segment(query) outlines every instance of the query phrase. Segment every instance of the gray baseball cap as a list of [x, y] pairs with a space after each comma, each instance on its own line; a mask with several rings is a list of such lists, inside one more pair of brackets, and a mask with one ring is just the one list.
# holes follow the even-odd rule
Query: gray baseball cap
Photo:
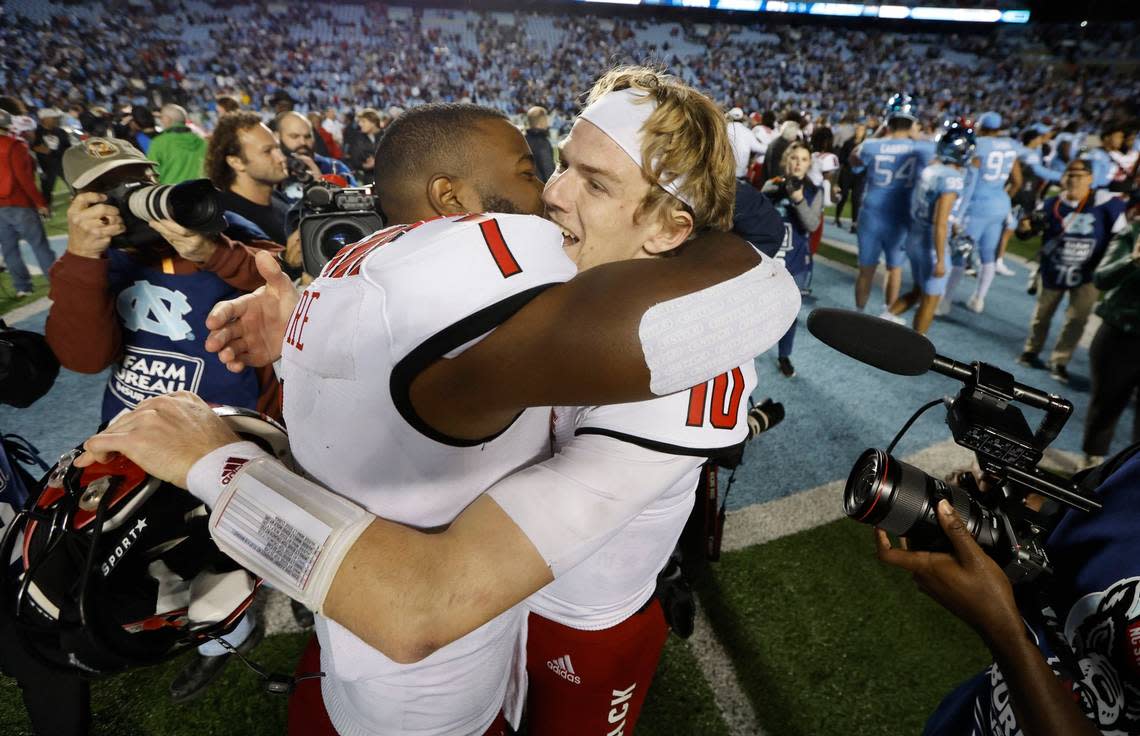
[[154, 168], [156, 164], [145, 157], [143, 153], [127, 141], [113, 138], [91, 137], [65, 151], [62, 162], [64, 180], [74, 189], [83, 189], [100, 176], [114, 169], [129, 165], [146, 165]]

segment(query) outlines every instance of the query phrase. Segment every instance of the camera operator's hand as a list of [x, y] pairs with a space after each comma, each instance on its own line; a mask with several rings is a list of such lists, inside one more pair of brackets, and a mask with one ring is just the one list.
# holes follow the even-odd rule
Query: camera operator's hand
[[150, 221], [151, 227], [173, 246], [176, 251], [185, 259], [197, 263], [204, 263], [212, 256], [217, 247], [217, 242], [210, 236], [190, 230], [169, 219]]
[[310, 173], [314, 178], [319, 180], [323, 174], [313, 158], [307, 155], [293, 152], [291, 155], [305, 164]]
[[879, 559], [886, 564], [906, 570], [911, 573], [919, 588], [956, 616], [966, 622], [989, 644], [1024, 634], [1024, 626], [1013, 595], [1012, 587], [1006, 575], [975, 541], [948, 502], [944, 500], [939, 502], [937, 513], [938, 523], [954, 548], [952, 554], [901, 549], [893, 549], [885, 531], [875, 528]]
[[117, 208], [103, 203], [107, 198], [102, 194], [90, 192], [78, 194], [73, 200], [67, 210], [68, 232], [67, 251], [75, 255], [88, 258], [100, 258], [108, 248], [112, 238], [125, 232], [125, 224]]
[[301, 234], [299, 228], [288, 236], [284, 252], [282, 256], [286, 264], [295, 268], [299, 268], [303, 266], [303, 259], [301, 245]]
[[97, 462], [107, 462], [117, 453], [125, 456], [149, 474], [186, 489], [188, 472], [196, 461], [210, 452], [240, 439], [210, 408], [206, 402], [192, 392], [182, 391], [144, 400], [132, 411], [117, 418], [102, 432], [88, 439], [84, 444], [85, 452], [74, 462], [77, 467], [85, 467]]
[[211, 330], [205, 341], [206, 350], [215, 353], [231, 372], [239, 372], [249, 366], [258, 367], [268, 365], [279, 358], [287, 324], [300, 297], [290, 279], [281, 269], [275, 257], [267, 251], [260, 251], [254, 256], [258, 271], [265, 280], [265, 285], [250, 293], [234, 299], [217, 303], [206, 319], [206, 327]]
[[802, 177], [787, 176], [784, 181], [784, 189], [789, 199], [794, 203], [801, 203], [804, 199], [804, 181]]

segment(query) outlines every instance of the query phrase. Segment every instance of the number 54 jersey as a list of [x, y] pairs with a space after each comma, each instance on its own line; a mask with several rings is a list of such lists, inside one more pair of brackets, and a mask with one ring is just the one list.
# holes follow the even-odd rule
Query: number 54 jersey
[[[447, 525], [483, 491], [502, 478], [549, 455], [549, 409], [528, 409], [499, 434], [476, 441], [454, 439], [431, 428], [417, 416], [409, 398], [410, 384], [423, 368], [441, 357], [453, 357], [474, 344], [547, 287], [572, 278], [576, 268], [563, 252], [561, 230], [539, 217], [513, 215], [467, 215], [387, 228], [339, 252], [304, 292], [288, 324], [282, 352], [283, 408], [294, 456], [309, 476], [379, 516], [423, 529]], [[322, 692], [331, 719], [341, 734], [480, 734], [499, 713], [512, 673], [517, 672], [523, 609], [515, 608], [414, 665], [398, 665], [334, 622], [318, 617], [317, 631], [322, 650]]]

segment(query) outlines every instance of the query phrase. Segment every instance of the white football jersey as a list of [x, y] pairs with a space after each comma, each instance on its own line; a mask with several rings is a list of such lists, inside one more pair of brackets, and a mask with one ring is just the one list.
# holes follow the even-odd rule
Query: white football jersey
[[[340, 251], [303, 293], [288, 326], [282, 356], [283, 409], [295, 458], [312, 479], [364, 506], [373, 514], [420, 528], [446, 526], [483, 491], [505, 475], [549, 456], [549, 408], [525, 410], [505, 431], [480, 441], [462, 441], [436, 432], [417, 417], [409, 399], [410, 382], [427, 364], [471, 346], [544, 289], [573, 277], [575, 266], [563, 253], [561, 230], [539, 217], [513, 215], [469, 215], [389, 228]], [[317, 629], [326, 677], [321, 684], [331, 719], [341, 734], [481, 734], [503, 705], [508, 680], [517, 670], [523, 611], [518, 606], [420, 662], [406, 666], [393, 662], [334, 622], [318, 617]]]
[[702, 464], [708, 458], [724, 454], [747, 440], [748, 399], [758, 383], [754, 363], [749, 363], [687, 391], [640, 402], [595, 407], [562, 407], [555, 409], [555, 447], [557, 452], [579, 435], [603, 435], [658, 452], [692, 458], [692, 469], [672, 484], [661, 488], [643, 510], [587, 559], [560, 576], [526, 600], [532, 612], [575, 629], [596, 630], [612, 627], [637, 612], [654, 593], [657, 576], [672, 552], [691, 511]]

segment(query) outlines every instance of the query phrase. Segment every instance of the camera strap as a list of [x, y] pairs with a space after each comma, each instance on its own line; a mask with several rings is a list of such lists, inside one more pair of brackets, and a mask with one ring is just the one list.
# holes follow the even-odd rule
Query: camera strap
[[1049, 663], [1060, 679], [1070, 687], [1080, 681], [1079, 675], [1081, 670], [1078, 654], [1065, 636], [1054, 605], [1051, 584], [1039, 581], [1029, 591], [1034, 607], [1039, 612], [1039, 619], [1046, 638], [1058, 661]]

